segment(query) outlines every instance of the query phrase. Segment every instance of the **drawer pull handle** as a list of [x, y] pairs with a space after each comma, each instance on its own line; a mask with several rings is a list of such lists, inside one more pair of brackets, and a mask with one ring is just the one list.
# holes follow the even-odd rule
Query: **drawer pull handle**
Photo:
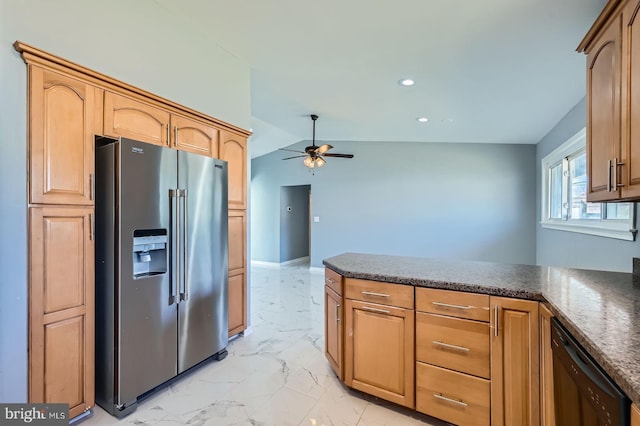
[[388, 314], [392, 313], [390, 311], [376, 308], [369, 307], [367, 306], [362, 306], [362, 309], [370, 311], [380, 313]]
[[332, 284], [335, 282], [330, 278], [326, 278], [325, 281], [330, 284]]
[[361, 291], [362, 294], [366, 296], [370, 296], [383, 297], [390, 297], [390, 295], [388, 294], [379, 293], [366, 291]]
[[434, 397], [438, 399], [442, 400], [459, 405], [466, 407], [468, 406], [468, 404], [463, 402], [463, 401], [458, 400], [449, 398], [444, 396], [441, 394], [434, 394]]
[[450, 304], [439, 302], [434, 301], [432, 304], [437, 306], [450, 308], [461, 309], [467, 310], [473, 308], [470, 306], [466, 306]]
[[436, 341], [432, 341], [433, 344], [452, 349], [468, 352], [470, 351], [470, 349], [465, 347], [454, 345], [449, 344], [442, 342]]

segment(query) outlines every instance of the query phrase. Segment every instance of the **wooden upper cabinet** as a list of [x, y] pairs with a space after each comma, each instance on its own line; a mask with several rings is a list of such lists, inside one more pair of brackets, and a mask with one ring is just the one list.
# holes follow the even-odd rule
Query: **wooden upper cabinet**
[[535, 426], [540, 424], [539, 386], [539, 355], [538, 302], [492, 296], [490, 300], [492, 309], [491, 329], [491, 425], [496, 426], [520, 425], [525, 426]]
[[246, 167], [247, 157], [247, 138], [225, 130], [220, 130], [220, 139], [219, 158], [228, 162], [228, 205], [229, 209], [246, 209], [247, 177], [247, 171]]
[[29, 72], [29, 202], [33, 204], [60, 204], [93, 205], [92, 192], [94, 166], [94, 113], [96, 101], [96, 88], [76, 79], [31, 65]]
[[623, 88], [621, 100], [624, 107], [622, 117], [622, 138], [623, 142], [622, 153], [621, 179], [623, 184], [621, 198], [626, 199], [635, 199], [640, 198], [640, 0], [636, 0], [628, 2], [622, 12], [623, 27], [622, 52], [626, 52], [626, 66], [622, 66], [622, 74]]
[[640, 27], [639, 20], [640, 0], [609, 1], [578, 49], [587, 53], [587, 170], [589, 182], [587, 198], [590, 202], [608, 201], [635, 200], [640, 199]]
[[104, 135], [114, 137], [124, 137], [157, 145], [169, 146], [170, 137], [170, 113], [164, 109], [117, 94], [110, 92], [104, 92]]
[[179, 115], [171, 114], [171, 125], [173, 130], [172, 139], [172, 146], [180, 150], [191, 152], [216, 158], [218, 157], [218, 129], [210, 125]]
[[620, 60], [621, 50], [621, 34], [620, 19], [616, 19], [610, 23], [598, 38], [588, 53], [587, 67], [587, 158], [589, 183], [587, 197], [590, 202], [610, 200], [619, 198], [620, 191], [614, 184], [614, 179], [620, 160], [620, 125], [621, 121], [620, 98], [621, 66]]
[[30, 211], [30, 284], [29, 319], [30, 323], [29, 362], [29, 403], [68, 403], [70, 410], [70, 417], [74, 417], [92, 407], [94, 403], [94, 275], [93, 207], [31, 207]]

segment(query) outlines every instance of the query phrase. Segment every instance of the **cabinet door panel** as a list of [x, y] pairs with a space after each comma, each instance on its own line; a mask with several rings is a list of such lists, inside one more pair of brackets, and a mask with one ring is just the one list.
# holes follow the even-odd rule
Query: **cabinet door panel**
[[414, 311], [405, 309], [346, 299], [345, 306], [347, 340], [345, 350], [345, 382], [348, 386], [410, 408], [414, 408], [414, 324]]
[[50, 313], [84, 304], [85, 280], [86, 273], [85, 268], [86, 252], [85, 238], [89, 230], [85, 228], [87, 224], [82, 211], [78, 211], [78, 215], [60, 217], [54, 216], [42, 217], [43, 232], [42, 237], [43, 249], [42, 256], [44, 277], [44, 313]]
[[228, 320], [229, 336], [233, 336], [240, 333], [246, 329], [246, 307], [247, 303], [246, 282], [244, 270], [242, 270], [229, 275], [229, 307]]
[[246, 264], [245, 257], [245, 245], [246, 213], [243, 211], [229, 211], [228, 224], [228, 243], [229, 247], [228, 256], [228, 269], [231, 271], [244, 268]]
[[623, 160], [624, 164], [621, 168], [625, 175], [623, 181], [625, 185], [622, 189], [622, 198], [640, 198], [640, 1], [635, 0], [628, 3], [623, 10], [624, 33], [623, 46], [623, 52], [627, 52], [627, 66], [622, 68], [623, 80], [627, 85], [622, 94], [622, 102], [627, 108], [623, 113], [623, 142]]
[[342, 321], [343, 316], [342, 312], [343, 304], [342, 297], [333, 291], [329, 286], [325, 286], [325, 355], [336, 375], [342, 380], [343, 376], [343, 334], [342, 330], [343, 326]]
[[115, 137], [124, 137], [144, 142], [160, 145], [168, 145], [169, 141], [169, 131], [170, 113], [160, 108], [119, 95], [109, 92], [105, 92], [104, 97], [104, 131], [105, 135]]
[[36, 403], [61, 402], [70, 404], [70, 416], [75, 416], [92, 407], [94, 403], [94, 246], [92, 238], [92, 208], [32, 207], [30, 211], [30, 254], [29, 258], [30, 282], [29, 314], [30, 318], [29, 363], [29, 402]]
[[94, 124], [95, 88], [83, 82], [46, 70], [30, 65], [29, 97], [29, 124], [30, 142], [29, 199], [32, 204], [72, 204], [89, 205], [93, 204], [91, 189], [91, 176], [94, 170]]
[[621, 65], [620, 60], [621, 38], [620, 20], [617, 19], [605, 30], [588, 56], [587, 81], [588, 113], [587, 126], [587, 163], [589, 180], [587, 197], [590, 202], [618, 199], [621, 192], [617, 189], [611, 190], [613, 170], [608, 163], [616, 158], [620, 159], [620, 81]]
[[491, 304], [495, 314], [491, 324], [493, 329], [491, 355], [491, 388], [492, 426], [510, 425], [534, 426], [539, 424], [540, 415], [539, 408], [539, 354], [538, 303], [524, 300], [495, 297], [491, 297]]
[[218, 157], [218, 129], [198, 121], [175, 114], [171, 116], [171, 122], [173, 129], [173, 146], [178, 149], [216, 158]]
[[228, 201], [230, 209], [246, 209], [246, 195], [247, 179], [246, 175], [247, 171], [246, 166], [247, 157], [246, 146], [247, 143], [246, 138], [227, 131], [220, 131], [220, 148], [219, 158], [228, 162]]
[[539, 307], [540, 317], [540, 392], [541, 416], [541, 426], [555, 426], [554, 399], [553, 364], [553, 358], [551, 342], [551, 323], [552, 313], [541, 303]]
[[45, 401], [53, 403], [68, 403], [71, 408], [80, 405], [84, 400], [85, 359], [84, 355], [85, 341], [85, 334], [84, 315], [45, 325]]

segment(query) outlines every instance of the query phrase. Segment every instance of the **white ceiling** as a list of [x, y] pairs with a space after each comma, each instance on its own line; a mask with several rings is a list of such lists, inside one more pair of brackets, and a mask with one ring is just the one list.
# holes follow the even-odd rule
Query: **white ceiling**
[[[252, 76], [251, 99], [254, 133], [250, 147], [252, 157], [311, 137], [311, 113], [318, 114], [317, 140], [513, 143], [537, 143], [585, 94], [585, 56], [574, 50], [607, 0], [321, 0], [154, 0], [158, 4], [206, 31], [203, 35], [249, 64]], [[409, 88], [398, 86], [397, 81], [404, 77], [412, 77], [417, 83]], [[415, 121], [418, 116], [427, 116], [430, 122], [423, 124]]]

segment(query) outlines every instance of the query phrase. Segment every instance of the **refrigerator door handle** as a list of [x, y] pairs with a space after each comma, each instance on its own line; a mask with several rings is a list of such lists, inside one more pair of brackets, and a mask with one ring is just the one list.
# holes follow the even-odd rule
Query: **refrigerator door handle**
[[182, 267], [183, 279], [182, 283], [183, 287], [183, 292], [180, 298], [185, 301], [188, 300], [189, 294], [189, 290], [188, 267], [187, 263], [189, 258], [188, 255], [188, 193], [186, 189], [180, 190], [183, 204], [182, 212], [183, 216], [182, 225], [182, 245]]
[[170, 211], [170, 228], [171, 253], [170, 260], [170, 275], [171, 279], [169, 281], [170, 287], [169, 306], [178, 301], [177, 298], [177, 292], [179, 276], [179, 263], [175, 254], [177, 253], [179, 233], [178, 226], [178, 211], [177, 190], [173, 189], [169, 189]]

